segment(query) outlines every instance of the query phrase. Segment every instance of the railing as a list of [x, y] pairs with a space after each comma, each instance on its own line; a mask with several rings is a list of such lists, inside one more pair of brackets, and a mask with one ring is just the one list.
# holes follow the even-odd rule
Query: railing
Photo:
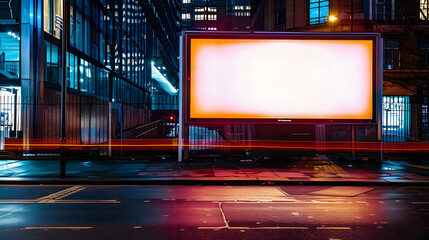
[[1, 64], [0, 65], [0, 70], [3, 70], [7, 72], [12, 75], [13, 75], [14, 78], [19, 78], [19, 61], [6, 61]]
[[160, 126], [163, 122], [161, 119], [156, 121], [141, 125], [137, 127], [124, 131], [123, 136], [124, 134], [124, 139], [140, 139], [154, 137], [159, 137], [158, 132], [159, 134]]

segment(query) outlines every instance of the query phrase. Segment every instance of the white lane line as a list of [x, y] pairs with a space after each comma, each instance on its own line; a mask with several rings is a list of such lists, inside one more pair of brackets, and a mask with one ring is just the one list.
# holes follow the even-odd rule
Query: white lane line
[[316, 227], [317, 230], [349, 230], [352, 228], [348, 227]]
[[281, 188], [279, 187], [277, 187], [278, 190], [287, 196], [291, 195], [289, 194]]
[[22, 207], [17, 209], [16, 209], [8, 213], [1, 215], [0, 218], [2, 218], [10, 215], [18, 211], [23, 209], [24, 208], [26, 207]]
[[88, 229], [92, 229], [95, 227], [25, 227], [26, 230], [46, 230], [50, 229], [57, 230], [75, 230]]
[[224, 212], [222, 207], [222, 203], [220, 201], [219, 203], [219, 207], [222, 214], [223, 219], [225, 224], [225, 228], [226, 226], [228, 229], [229, 225]]

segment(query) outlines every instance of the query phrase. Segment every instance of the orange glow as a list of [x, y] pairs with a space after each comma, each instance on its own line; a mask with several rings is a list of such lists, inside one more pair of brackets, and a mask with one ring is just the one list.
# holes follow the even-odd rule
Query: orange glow
[[[262, 150], [300, 151], [350, 151], [352, 150], [369, 152], [382, 151], [386, 153], [393, 152], [429, 152], [429, 143], [415, 143], [411, 142], [395, 143], [365, 142], [356, 142], [353, 144], [350, 142], [326, 142], [304, 141], [257, 140], [250, 140], [238, 141], [234, 140], [212, 141], [214, 142], [207, 141], [202, 144], [195, 140], [189, 140], [182, 143], [182, 147], [189, 149], [201, 147], [207, 147], [212, 150], [217, 150], [231, 151], [235, 150], [242, 151], [247, 149]], [[113, 150], [132, 150], [157, 151], [161, 150], [172, 151], [177, 151], [179, 144], [178, 139], [146, 139], [144, 140], [112, 140], [112, 144], [76, 144], [68, 142], [61, 143], [60, 141], [32, 140], [27, 143], [20, 142], [4, 144], [6, 151], [23, 151], [24, 149], [37, 151], [54, 150], [59, 150], [62, 146], [68, 151], [75, 151], [84, 150], [90, 148], [110, 148]]]
[[191, 39], [190, 64], [190, 118], [214, 119], [218, 118], [235, 119], [344, 119], [368, 120], [373, 118], [373, 40], [303, 40], [281, 39], [203, 39]]

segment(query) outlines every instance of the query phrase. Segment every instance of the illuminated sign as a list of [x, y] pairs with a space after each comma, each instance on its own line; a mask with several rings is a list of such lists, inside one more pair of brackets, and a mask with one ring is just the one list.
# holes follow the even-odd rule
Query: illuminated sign
[[375, 121], [376, 75], [376, 34], [363, 36], [355, 35], [322, 35], [264, 34], [201, 34], [191, 33], [186, 39], [186, 85], [187, 92], [185, 97], [188, 121], [221, 120], [275, 120], [279, 122], [293, 122], [297, 120], [356, 120]]

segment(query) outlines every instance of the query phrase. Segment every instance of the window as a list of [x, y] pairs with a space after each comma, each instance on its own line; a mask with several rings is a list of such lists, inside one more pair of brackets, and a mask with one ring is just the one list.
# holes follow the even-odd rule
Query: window
[[429, 69], [429, 37], [425, 37], [420, 40], [420, 57], [421, 69]]
[[397, 19], [399, 10], [399, 0], [375, 0], [376, 2], [376, 19], [379, 20], [392, 20]]
[[[20, 37], [18, 31], [10, 31], [11, 25], [6, 25], [4, 26], [0, 26], [1, 30], [0, 31], [0, 71], [5, 74], [0, 74], [0, 81], [7, 79], [18, 79], [20, 72], [19, 68], [20, 66]], [[16, 28], [20, 25], [17, 25], [12, 28]]]
[[59, 70], [60, 72], [59, 63], [59, 57], [58, 46], [47, 41], [45, 41], [45, 71], [45, 82], [51, 83], [53, 84], [60, 85], [60, 79]]
[[429, 0], [420, 0], [420, 19], [422, 20], [426, 20], [426, 21], [428, 20], [429, 6]]
[[283, 1], [276, 1], [275, 8], [275, 25], [279, 25], [287, 23], [286, 22], [286, 0], [281, 0]]
[[325, 23], [328, 21], [329, 9], [329, 1], [327, 0], [310, 0], [309, 3], [309, 23], [310, 25], [317, 24]]
[[205, 20], [206, 18], [205, 19], [206, 15], [202, 14], [196, 14], [195, 16], [195, 20]]
[[185, 3], [191, 3], [191, 0], [183, 0], [183, 3], [187, 4]]
[[61, 0], [44, 0], [44, 31], [58, 38], [60, 38], [60, 28], [62, 28], [61, 23], [59, 23], [63, 21], [63, 1]]
[[384, 39], [384, 69], [399, 69], [399, 40], [397, 39]]
[[403, 142], [408, 140], [409, 133], [410, 127], [410, 115], [411, 109], [410, 104], [410, 100], [408, 96], [383, 96], [383, 103], [382, 130], [382, 141], [391, 142]]
[[182, 20], [186, 20], [190, 19], [190, 13], [182, 13]]
[[217, 15], [210, 14], [206, 17], [208, 17], [208, 20], [217, 20]]

